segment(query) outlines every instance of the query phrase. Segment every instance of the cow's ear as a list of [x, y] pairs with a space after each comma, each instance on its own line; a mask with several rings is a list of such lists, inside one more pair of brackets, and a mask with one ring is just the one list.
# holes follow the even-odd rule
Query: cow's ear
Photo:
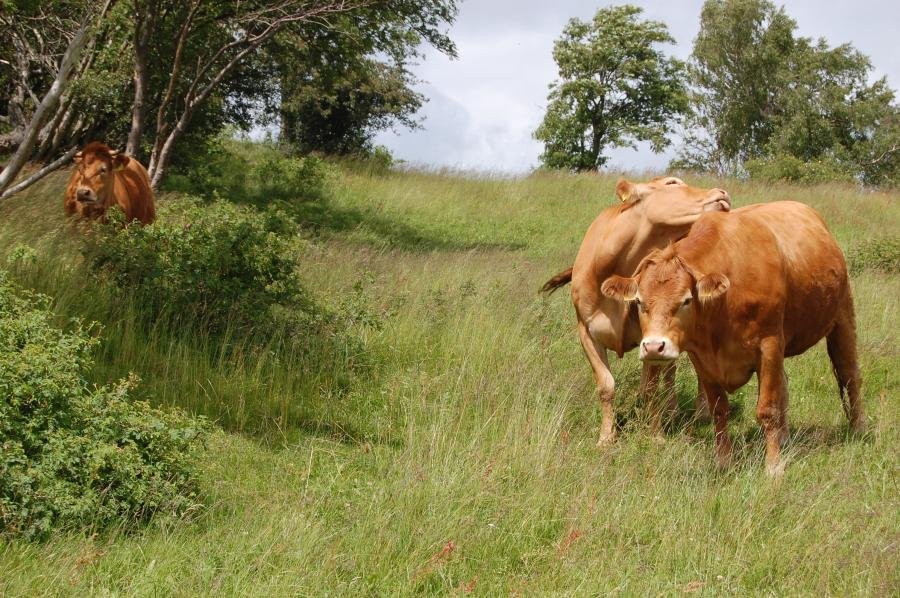
[[620, 179], [616, 186], [616, 195], [622, 203], [627, 203], [636, 200], [636, 185], [625, 179]]
[[127, 167], [130, 161], [130, 157], [122, 153], [117, 153], [113, 158], [112, 162], [114, 171], [118, 171], [122, 170]]
[[626, 301], [633, 301], [637, 296], [638, 289], [637, 282], [634, 278], [627, 278], [615, 275], [605, 280], [601, 286], [601, 293], [608, 297]]
[[699, 300], [704, 303], [711, 301], [724, 294], [730, 286], [730, 282], [728, 278], [721, 274], [709, 274], [701, 277], [697, 282], [697, 295]]

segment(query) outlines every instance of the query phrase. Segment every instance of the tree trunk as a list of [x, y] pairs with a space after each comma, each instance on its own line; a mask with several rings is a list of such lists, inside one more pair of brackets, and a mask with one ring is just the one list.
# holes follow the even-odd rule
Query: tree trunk
[[145, 122], [145, 101], [148, 79], [148, 61], [149, 45], [154, 16], [149, 6], [143, 7], [136, 5], [136, 12], [142, 9], [146, 10], [147, 14], [139, 15], [135, 26], [134, 53], [134, 98], [132, 108], [132, 121], [125, 151], [128, 154], [139, 158]]
[[78, 30], [74, 36], [61, 60], [59, 71], [53, 83], [35, 111], [24, 133], [22, 141], [16, 151], [0, 174], [0, 192], [9, 187], [31, 155], [39, 133], [44, 122], [57, 103], [70, 82], [69, 77], [75, 64], [89, 37], [88, 32], [91, 27], [91, 23], [87, 22]]

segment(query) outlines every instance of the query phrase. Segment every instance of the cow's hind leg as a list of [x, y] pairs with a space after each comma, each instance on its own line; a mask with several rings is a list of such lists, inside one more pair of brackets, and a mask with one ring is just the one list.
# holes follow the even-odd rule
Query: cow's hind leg
[[601, 428], [598, 447], [612, 443], [615, 439], [613, 401], [615, 389], [614, 380], [610, 371], [605, 347], [598, 345], [591, 336], [584, 322], [579, 321], [578, 325], [579, 335], [583, 349], [591, 365], [597, 386], [601, 409]]
[[784, 472], [784, 464], [781, 458], [781, 447], [787, 438], [787, 421], [786, 417], [787, 399], [787, 381], [783, 366], [784, 360], [784, 345], [780, 338], [770, 337], [762, 340], [760, 347], [761, 353], [758, 372], [759, 392], [757, 407], [757, 417], [764, 430], [766, 446], [766, 468], [769, 475], [777, 477]]
[[698, 373], [697, 378], [697, 395], [695, 401], [695, 410], [694, 417], [698, 420], [702, 421], [709, 420], [711, 416], [709, 408], [709, 403], [706, 396], [703, 384]]
[[864, 423], [863, 410], [860, 395], [861, 376], [858, 365], [855, 323], [852, 301], [848, 307], [844, 309], [838, 318], [835, 325], [827, 336], [827, 350], [839, 388], [840, 398], [851, 428], [855, 432], [863, 431]]

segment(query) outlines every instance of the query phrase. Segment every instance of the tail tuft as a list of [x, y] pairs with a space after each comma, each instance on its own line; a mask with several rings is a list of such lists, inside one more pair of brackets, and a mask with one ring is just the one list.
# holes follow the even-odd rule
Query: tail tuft
[[559, 273], [545, 283], [540, 289], [539, 293], [551, 294], [560, 288], [570, 283], [572, 279], [572, 268], [571, 268]]

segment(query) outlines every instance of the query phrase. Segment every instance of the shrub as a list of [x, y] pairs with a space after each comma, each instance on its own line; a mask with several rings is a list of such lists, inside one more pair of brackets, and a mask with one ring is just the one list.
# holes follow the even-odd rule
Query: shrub
[[91, 351], [98, 341], [91, 328], [75, 321], [69, 333], [54, 327], [47, 297], [16, 289], [0, 271], [0, 521], [3, 533], [41, 539], [54, 529], [93, 526], [100, 529], [112, 526], [129, 527], [159, 512], [180, 516], [198, 507], [198, 482], [193, 461], [206, 435], [206, 424], [175, 411], [163, 411], [127, 398], [137, 379], [133, 377], [105, 387], [91, 387], [83, 376], [92, 365]]
[[230, 324], [239, 328], [259, 327], [271, 322], [277, 312], [315, 315], [317, 311], [304, 292], [296, 270], [300, 239], [293, 233], [297, 225], [282, 211], [271, 209], [261, 212], [246, 206], [238, 206], [221, 200], [205, 203], [197, 199], [177, 198], [164, 203], [160, 208], [157, 221], [151, 226], [130, 225], [123, 228], [120, 216], [112, 217], [107, 225], [100, 225], [96, 234], [88, 242], [88, 257], [96, 274], [139, 305], [141, 313], [151, 321], [165, 316], [200, 324], [213, 331], [220, 331]]
[[865, 270], [873, 270], [895, 275], [900, 273], [900, 238], [894, 237], [884, 237], [864, 240], [851, 247], [847, 253], [848, 266], [851, 273], [857, 274]]
[[288, 203], [325, 200], [330, 181], [335, 177], [334, 169], [322, 159], [316, 156], [299, 157], [290, 155], [273, 144], [243, 142], [231, 139], [215, 138], [198, 151], [191, 160], [170, 176], [166, 183], [166, 189], [207, 198], [225, 197], [235, 202], [265, 206], [275, 202]]
[[788, 153], [749, 160], [745, 163], [745, 167], [752, 178], [767, 181], [787, 181], [808, 184], [814, 184], [834, 182], [853, 182], [853, 174], [842, 164], [836, 160], [826, 158], [806, 162]]

